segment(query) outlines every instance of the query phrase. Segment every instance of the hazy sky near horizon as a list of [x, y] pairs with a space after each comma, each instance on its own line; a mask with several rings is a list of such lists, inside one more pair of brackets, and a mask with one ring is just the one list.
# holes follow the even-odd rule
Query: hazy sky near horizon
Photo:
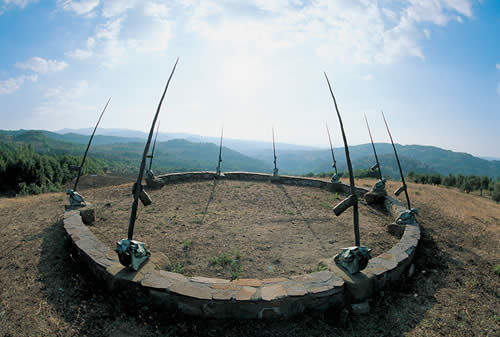
[[184, 132], [217, 137], [223, 123], [225, 136], [233, 138], [271, 140], [271, 125], [275, 125], [277, 141], [306, 145], [329, 146], [324, 124], [328, 122], [336, 146], [342, 146], [339, 126], [323, 72], [328, 74], [342, 114], [349, 144], [369, 143], [363, 115], [367, 114], [375, 141], [389, 142], [379, 110], [384, 110], [396, 143], [431, 145], [476, 155], [500, 157], [500, 0], [183, 0], [0, 0], [0, 129], [44, 129], [81, 128], [93, 126], [108, 97], [113, 97], [100, 125], [104, 128], [125, 128], [148, 131], [162, 91], [176, 58], [180, 59], [160, 115], [162, 132]]

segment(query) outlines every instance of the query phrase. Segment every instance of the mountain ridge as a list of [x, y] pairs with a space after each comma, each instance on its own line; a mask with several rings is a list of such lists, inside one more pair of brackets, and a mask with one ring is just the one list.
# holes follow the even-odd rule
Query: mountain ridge
[[[500, 176], [500, 161], [490, 161], [465, 153], [442, 149], [435, 146], [395, 144], [405, 172], [450, 174], [477, 175], [484, 175], [495, 178]], [[196, 142], [186, 139], [172, 139], [158, 142], [155, 166], [164, 172], [171, 172], [175, 170], [214, 170], [217, 164], [218, 148], [219, 139], [214, 137], [214, 142]], [[0, 141], [15, 144], [32, 143], [37, 152], [44, 154], [68, 153], [81, 156], [90, 137], [73, 133], [61, 134], [43, 130], [0, 130]], [[281, 174], [302, 174], [328, 172], [332, 170], [330, 149], [303, 147], [299, 145], [282, 146], [282, 143], [276, 143], [278, 167]], [[242, 170], [272, 172], [272, 143], [258, 142], [252, 148], [252, 141], [244, 141], [243, 151], [235, 150], [228, 141], [223, 140], [223, 170]], [[146, 139], [134, 137], [121, 137], [96, 134], [90, 155], [133, 167], [138, 166]], [[381, 164], [382, 170], [385, 176], [397, 179], [399, 175], [391, 143], [375, 143]], [[375, 163], [371, 143], [349, 146], [354, 169], [365, 169], [371, 167]], [[346, 170], [344, 147], [338, 147], [334, 149], [339, 170]]]

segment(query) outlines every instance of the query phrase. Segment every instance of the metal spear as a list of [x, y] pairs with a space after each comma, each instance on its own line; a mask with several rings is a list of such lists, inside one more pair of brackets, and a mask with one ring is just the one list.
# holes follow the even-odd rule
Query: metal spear
[[277, 164], [277, 160], [275, 148], [275, 138], [274, 131], [274, 127], [273, 125], [272, 130], [273, 145], [274, 163], [274, 168], [273, 175], [276, 176], [278, 172]]
[[152, 138], [153, 133], [154, 129], [161, 107], [163, 101], [172, 77], [175, 71], [179, 58], [177, 58], [162, 95], [155, 115], [153, 120], [147, 142], [145, 146], [144, 152], [142, 158], [141, 164], [137, 180], [135, 184], [134, 194], [134, 198], [132, 206], [131, 214], [129, 222], [128, 235], [128, 239], [131, 240], [133, 239], [134, 226], [135, 224], [137, 213], [139, 196], [142, 190], [142, 181], [145, 168], [146, 164], [146, 158]]
[[328, 135], [331, 152], [332, 158], [332, 167], [334, 168], [335, 172], [335, 176], [339, 175], [338, 174], [337, 170], [336, 161], [334, 154], [333, 146], [330, 133], [329, 131], [328, 124], [325, 122], [327, 133]]
[[222, 159], [221, 154], [222, 148], [223, 130], [223, 125], [221, 131], [220, 145], [219, 150], [219, 154], [218, 165], [216, 170], [216, 174], [219, 175], [221, 174], [221, 165]]
[[339, 121], [342, 133], [345, 150], [347, 164], [349, 172], [351, 195], [341, 203], [335, 207], [334, 211], [335, 211], [337, 216], [341, 214], [344, 210], [351, 206], [353, 207], [353, 218], [355, 238], [355, 245], [360, 246], [359, 219], [358, 203], [358, 199], [354, 181], [354, 175], [353, 171], [346, 137], [341, 116], [339, 111], [335, 97], [328, 78], [325, 71], [324, 74], [328, 84], [329, 88], [334, 104]]
[[156, 132], [155, 139], [154, 141], [152, 150], [151, 155], [147, 156], [150, 158], [149, 169], [150, 172], [152, 168], [152, 163], [154, 155], [156, 143], [157, 141], [159, 128], [160, 126], [160, 121], [159, 119]]
[[77, 191], [77, 187], [82, 171], [90, 146], [97, 128], [110, 101], [111, 97], [110, 97], [107, 102], [102, 112], [101, 113], [97, 123], [90, 138], [85, 152], [82, 160], [81, 164], [78, 169], [78, 173], [74, 186], [73, 191], [75, 192]]
[[384, 114], [381, 110], [384, 121], [387, 130], [390, 137], [399, 169], [402, 182], [403, 185], [396, 191], [395, 190], [395, 195], [397, 196], [404, 190], [407, 202], [408, 208], [408, 210], [411, 210], [411, 206], [406, 184], [398, 155], [392, 136], [390, 131]]
[[381, 168], [376, 151], [372, 136], [368, 121], [365, 113], [364, 115], [367, 127], [369, 133], [372, 146], [374, 154], [376, 161], [376, 167], [378, 168], [379, 178], [380, 180], [384, 180], [383, 179], [381, 171]]

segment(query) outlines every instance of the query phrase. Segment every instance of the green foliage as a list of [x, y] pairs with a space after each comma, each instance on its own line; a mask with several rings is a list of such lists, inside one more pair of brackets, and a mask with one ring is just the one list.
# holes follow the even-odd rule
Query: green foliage
[[497, 181], [494, 186], [493, 192], [492, 195], [493, 201], [494, 199], [497, 203], [500, 202], [500, 181]]
[[500, 201], [500, 181], [495, 183], [493, 180], [486, 176], [481, 177], [474, 175], [465, 176], [461, 174], [459, 174], [455, 177], [452, 173], [447, 176], [441, 176], [437, 174], [418, 174], [414, 172], [410, 172], [406, 177], [408, 181], [425, 184], [435, 184], [437, 185], [442, 184], [448, 187], [456, 187], [465, 192], [468, 193], [479, 190], [481, 195], [483, 190], [492, 190], [492, 197], [496, 202]]
[[166, 269], [171, 272], [176, 273], [182, 274], [184, 271], [184, 266], [180, 263], [171, 263]]
[[493, 272], [498, 276], [500, 276], [500, 264], [496, 264], [493, 268]]
[[[79, 166], [81, 161], [81, 157], [66, 155], [43, 155], [36, 153], [34, 148], [31, 144], [27, 145], [23, 145], [13, 148], [6, 144], [0, 143], [0, 193], [18, 195], [38, 194], [46, 192], [60, 191], [62, 186], [73, 179], [76, 173], [69, 168], [72, 166]], [[103, 161], [87, 158], [82, 174], [99, 173], [104, 172], [107, 164]]]
[[242, 272], [242, 269], [240, 255], [238, 250], [237, 250], [230, 253], [226, 252], [222, 252], [218, 255], [213, 256], [211, 262], [212, 265], [215, 265], [221, 268], [226, 268], [224, 267], [229, 266], [231, 271], [231, 279], [235, 279], [239, 278]]
[[184, 251], [188, 251], [191, 247], [192, 246], [192, 242], [189, 240], [185, 240], [183, 243], [183, 249]]
[[328, 268], [323, 262], [319, 262], [317, 266], [316, 271], [323, 271], [328, 270]]

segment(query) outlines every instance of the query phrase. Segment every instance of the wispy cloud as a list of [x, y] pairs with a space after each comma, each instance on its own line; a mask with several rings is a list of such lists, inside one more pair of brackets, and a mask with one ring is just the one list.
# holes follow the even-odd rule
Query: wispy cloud
[[0, 15], [5, 11], [11, 8], [18, 7], [16, 8], [24, 9], [28, 4], [32, 3], [36, 3], [39, 1], [37, 0], [0, 0]]
[[254, 0], [249, 3], [261, 14], [252, 16], [246, 13], [238, 13], [231, 4], [207, 0], [193, 0], [183, 2], [189, 17], [189, 29], [197, 32], [205, 38], [222, 41], [247, 41], [264, 49], [295, 46], [311, 41], [315, 42], [317, 54], [336, 62], [373, 64], [374, 63], [393, 63], [404, 57], [425, 58], [420, 45], [421, 38], [430, 38], [430, 31], [421, 28], [420, 23], [429, 23], [442, 26], [453, 20], [463, 17], [472, 18], [472, 0], [446, 0], [424, 1], [410, 0], [406, 6], [386, 7], [387, 2], [375, 2], [359, 0], [345, 1], [318, 0], [313, 2], [281, 1], [268, 1]]
[[79, 99], [86, 96], [90, 89], [89, 83], [85, 79], [77, 82], [75, 86], [68, 88], [62, 88], [60, 87], [48, 89], [45, 94], [46, 100], [41, 103], [35, 110], [41, 115], [49, 115], [52, 117], [65, 113], [69, 110], [74, 111], [83, 105], [78, 103]]
[[0, 81], [0, 94], [10, 94], [18, 90], [23, 85], [26, 80], [31, 80], [29, 81], [36, 82], [38, 78], [38, 76], [36, 75], [32, 75], [28, 76], [24, 75], [22, 75], [15, 78], [10, 78], [6, 80]]
[[37, 73], [44, 74], [51, 72], [56, 72], [64, 70], [68, 65], [65, 61], [50, 60], [46, 60], [40, 57], [34, 57], [24, 62], [18, 62], [14, 65], [18, 68], [25, 70], [30, 70]]
[[496, 69], [499, 70], [500, 70], [500, 63], [498, 64], [496, 64]]
[[79, 60], [83, 60], [87, 59], [93, 55], [93, 52], [90, 50], [86, 50], [77, 48], [77, 49], [74, 50], [66, 53], [66, 55], [72, 58], [74, 58]]
[[70, 11], [78, 15], [87, 15], [93, 11], [100, 4], [100, 0], [57, 0], [60, 7], [67, 11]]
[[361, 78], [366, 81], [370, 81], [373, 80], [373, 75], [371, 74], [365, 74], [367, 75], [363, 75]]
[[129, 10], [137, 6], [141, 1], [137, 0], [103, 0], [102, 16], [106, 18], [111, 18], [123, 15], [125, 13]]

